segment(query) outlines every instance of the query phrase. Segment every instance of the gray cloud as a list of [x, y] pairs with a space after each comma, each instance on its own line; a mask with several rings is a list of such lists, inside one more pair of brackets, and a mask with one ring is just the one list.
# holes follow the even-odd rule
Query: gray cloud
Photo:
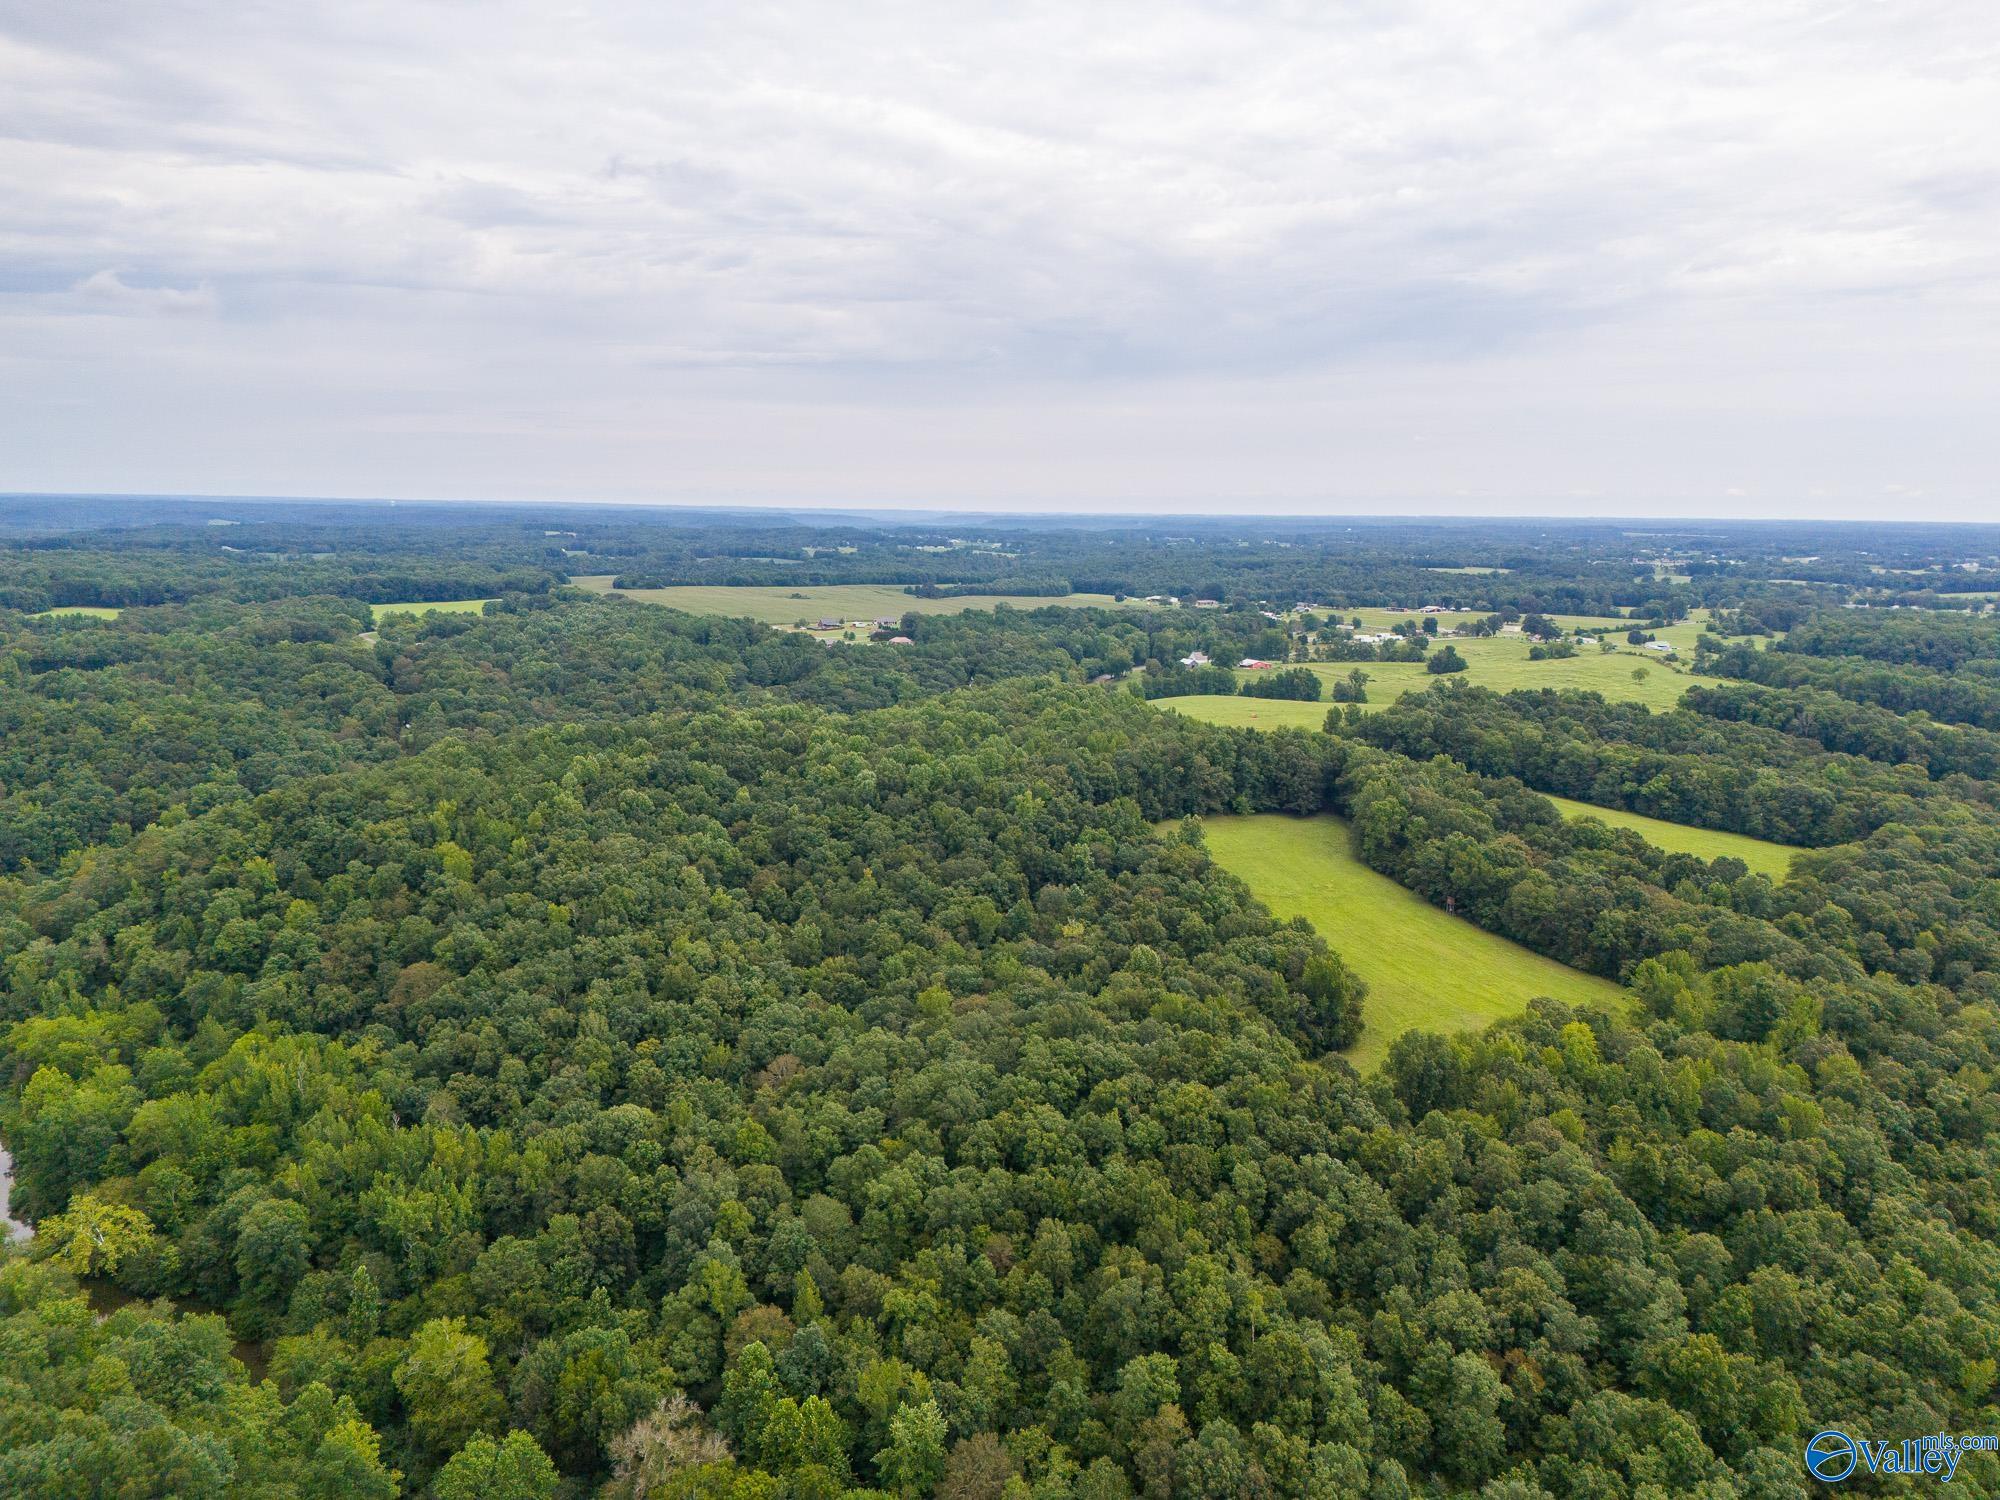
[[1112, 2], [1095, 6], [700, 4], [70, 4], [0, 0], [0, 431], [7, 487], [952, 503], [1588, 509], [1649, 502], [1707, 511], [1984, 514], [1992, 496], [2000, 262], [2000, 23], [1984, 2], [1838, 8], [1784, 0], [1654, 6], [1439, 0], [1412, 5]]

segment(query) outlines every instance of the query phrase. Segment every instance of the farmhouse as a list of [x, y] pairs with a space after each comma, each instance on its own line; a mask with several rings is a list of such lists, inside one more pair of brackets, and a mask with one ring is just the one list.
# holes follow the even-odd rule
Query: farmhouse
[[1203, 651], [1196, 650], [1179, 660], [1183, 666], [1192, 668], [1210, 665], [1210, 659]]
[[821, 630], [835, 630], [843, 628], [843, 624], [841, 620], [829, 617], [822, 617], [817, 623], [817, 628]]
[[1274, 665], [1268, 660], [1246, 657], [1239, 662], [1239, 667], [1243, 669], [1255, 670], [1268, 669]]
[[910, 645], [914, 644], [912, 638], [904, 635], [897, 635], [890, 638], [888, 644], [899, 645]]
[[1667, 642], [1655, 640], [1644, 643], [1642, 649], [1659, 655], [1668, 656], [1675, 654], [1675, 647]]

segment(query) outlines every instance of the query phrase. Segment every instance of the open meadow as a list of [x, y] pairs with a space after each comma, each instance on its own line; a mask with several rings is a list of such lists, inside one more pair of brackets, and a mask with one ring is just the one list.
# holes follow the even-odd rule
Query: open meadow
[[461, 613], [480, 613], [490, 600], [485, 598], [471, 599], [415, 601], [374, 604], [370, 606], [373, 620], [379, 625], [386, 616], [393, 614], [420, 614], [434, 612]]
[[58, 606], [38, 613], [30, 618], [86, 618], [104, 620], [116, 619], [122, 612], [121, 608], [115, 607], [85, 606]]
[[[1323, 701], [1313, 702], [1244, 696], [1202, 695], [1184, 695], [1151, 700], [1155, 707], [1180, 713], [1199, 721], [1231, 727], [1266, 729], [1291, 728], [1317, 730], [1323, 726], [1330, 708], [1343, 706]], [[1361, 705], [1365, 711], [1373, 705]]]
[[[1182, 695], [1154, 700], [1156, 704], [1211, 723], [1264, 728], [1320, 726], [1331, 703], [1331, 685], [1358, 668], [1369, 675], [1367, 711], [1443, 680], [1467, 681], [1499, 692], [1546, 688], [1590, 690], [1612, 700], [1638, 702], [1656, 710], [1674, 707], [1690, 685], [1715, 686], [1719, 679], [1684, 671], [1623, 644], [1610, 654], [1589, 646], [1570, 659], [1529, 660], [1530, 644], [1519, 635], [1459, 639], [1451, 642], [1468, 664], [1466, 671], [1448, 679], [1431, 673], [1422, 662], [1308, 663], [1326, 686], [1322, 703]], [[1684, 656], [1693, 653], [1691, 636]]]
[[1203, 818], [1207, 846], [1216, 862], [1243, 881], [1260, 901], [1280, 919], [1303, 915], [1368, 986], [1362, 1039], [1347, 1056], [1362, 1070], [1378, 1065], [1394, 1037], [1416, 1027], [1444, 1030], [1474, 1029], [1523, 1010], [1531, 999], [1546, 995], [1572, 1004], [1625, 1002], [1618, 985], [1549, 959], [1428, 904], [1420, 896], [1364, 864], [1351, 848], [1348, 823], [1331, 815], [1309, 818], [1263, 814]]
[[1752, 872], [1766, 875], [1775, 882], [1787, 877], [1796, 848], [1732, 832], [1719, 831], [1670, 822], [1623, 810], [1606, 808], [1562, 797], [1549, 796], [1568, 819], [1594, 818], [1611, 826], [1635, 831], [1655, 846], [1671, 852], [1692, 854], [1707, 861], [1730, 856], [1741, 860]]

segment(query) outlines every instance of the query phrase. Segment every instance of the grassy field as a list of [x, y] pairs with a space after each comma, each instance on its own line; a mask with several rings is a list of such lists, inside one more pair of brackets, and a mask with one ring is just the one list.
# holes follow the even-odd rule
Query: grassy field
[[1665, 821], [1622, 810], [1606, 808], [1552, 795], [1551, 799], [1569, 819], [1592, 817], [1614, 827], [1631, 829], [1662, 850], [1692, 854], [1710, 860], [1726, 856], [1738, 857], [1752, 872], [1763, 873], [1776, 882], [1787, 877], [1795, 848], [1735, 833], [1710, 830]]
[[450, 612], [479, 613], [489, 599], [462, 599], [442, 601], [419, 601], [372, 604], [371, 608], [374, 621], [379, 624], [386, 615], [399, 613], [408, 614], [420, 614], [430, 612]]
[[1443, 574], [1449, 574], [1479, 576], [1504, 575], [1514, 571], [1505, 567], [1468, 565], [1452, 567], [1433, 567], [1425, 570]]
[[[1120, 608], [1110, 594], [1078, 593], [1057, 597], [976, 594], [935, 600], [907, 595], [899, 585], [876, 584], [777, 586], [676, 586], [663, 588], [614, 590], [610, 574], [574, 577], [573, 585], [595, 592], [611, 592], [693, 613], [752, 618], [772, 625], [788, 627], [826, 617], [845, 621], [899, 618], [907, 613], [950, 614], [972, 609], [989, 609], [1000, 603], [1023, 609], [1051, 606]], [[1126, 607], [1149, 608], [1141, 600], [1127, 600]]]
[[[1309, 702], [1236, 696], [1191, 695], [1170, 697], [1153, 700], [1155, 707], [1172, 710], [1206, 722], [1228, 726], [1265, 729], [1294, 728], [1317, 730], [1324, 724], [1328, 710], [1336, 705], [1326, 702]], [[1373, 705], [1362, 705], [1365, 710]]]
[[1219, 865], [1241, 878], [1259, 900], [1279, 918], [1303, 915], [1369, 986], [1363, 1038], [1348, 1056], [1359, 1069], [1378, 1065], [1394, 1037], [1409, 1029], [1466, 1030], [1523, 1010], [1531, 999], [1545, 995], [1573, 1004], [1624, 1001], [1618, 985], [1543, 957], [1427, 904], [1420, 897], [1362, 863], [1351, 849], [1347, 823], [1331, 816], [1303, 819], [1279, 815], [1215, 816], [1203, 820], [1209, 849]]
[[[1592, 646], [1567, 659], [1530, 661], [1528, 643], [1520, 636], [1493, 636], [1452, 642], [1469, 667], [1456, 677], [1499, 692], [1544, 688], [1592, 690], [1614, 701], [1637, 701], [1654, 710], [1672, 708], [1691, 685], [1715, 686], [1719, 679], [1676, 670], [1625, 645], [1609, 655]], [[1215, 697], [1174, 697], [1155, 700], [1157, 704], [1209, 722], [1258, 727], [1318, 727], [1324, 720], [1333, 683], [1358, 667], [1369, 675], [1367, 711], [1444, 680], [1429, 673], [1423, 663], [1362, 663], [1310, 663], [1326, 685], [1327, 698], [1319, 704]]]
[[107, 620], [116, 618], [123, 612], [120, 607], [60, 606], [35, 614], [33, 618], [78, 617]]

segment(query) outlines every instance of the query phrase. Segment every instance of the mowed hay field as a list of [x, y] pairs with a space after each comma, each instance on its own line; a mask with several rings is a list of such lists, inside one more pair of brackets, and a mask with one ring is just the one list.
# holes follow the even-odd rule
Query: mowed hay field
[[1326, 701], [1310, 702], [1240, 696], [1191, 695], [1152, 699], [1155, 707], [1184, 713], [1202, 721], [1226, 726], [1264, 729], [1295, 728], [1318, 731], [1323, 726], [1330, 708], [1343, 707]]
[[123, 611], [118, 607], [70, 606], [58, 606], [35, 614], [30, 618], [86, 618], [104, 620], [116, 619]]
[[595, 592], [614, 593], [692, 613], [751, 618], [773, 626], [794, 627], [802, 620], [809, 625], [824, 617], [847, 621], [899, 618], [908, 613], [950, 614], [972, 609], [989, 609], [1001, 603], [1023, 610], [1047, 606], [1152, 608], [1140, 600], [1128, 600], [1122, 607], [1110, 594], [1076, 593], [1060, 597], [980, 594], [930, 600], [910, 595], [900, 585], [876, 584], [775, 586], [678, 586], [644, 589], [613, 590], [610, 574], [572, 578], [572, 585]]
[[1208, 849], [1218, 864], [1244, 881], [1256, 898], [1281, 919], [1303, 915], [1368, 986], [1362, 1041], [1347, 1055], [1358, 1069], [1378, 1065], [1394, 1037], [1409, 1029], [1467, 1030], [1522, 1011], [1531, 999], [1546, 995], [1571, 1004], [1626, 1004], [1623, 990], [1609, 980], [1571, 969], [1438, 909], [1367, 865], [1352, 851], [1348, 823], [1331, 815], [1310, 818], [1271, 815], [1211, 816], [1203, 820]]
[[372, 618], [378, 624], [389, 614], [419, 614], [431, 612], [480, 613], [489, 598], [440, 601], [417, 601], [371, 604]]
[[1649, 842], [1668, 852], [1687, 853], [1708, 860], [1729, 856], [1741, 860], [1753, 873], [1761, 873], [1776, 882], [1786, 879], [1796, 848], [1736, 833], [1711, 830], [1661, 820], [1627, 811], [1606, 808], [1561, 797], [1549, 796], [1568, 819], [1595, 818], [1611, 826], [1635, 831]]

